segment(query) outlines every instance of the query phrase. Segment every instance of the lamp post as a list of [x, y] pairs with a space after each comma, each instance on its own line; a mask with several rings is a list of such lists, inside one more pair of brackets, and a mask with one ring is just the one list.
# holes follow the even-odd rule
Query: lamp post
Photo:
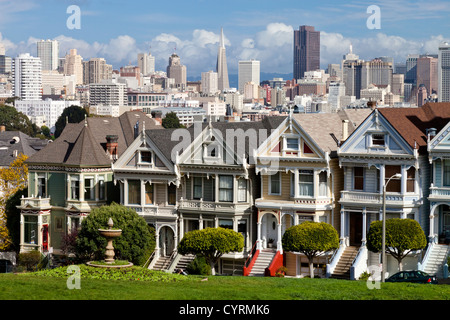
[[382, 198], [383, 203], [382, 220], [382, 265], [381, 278], [381, 282], [385, 282], [386, 260], [386, 255], [385, 251], [386, 247], [386, 190], [387, 186], [391, 179], [396, 178], [396, 179], [401, 178], [401, 174], [397, 173], [390, 177], [383, 185], [383, 200]]

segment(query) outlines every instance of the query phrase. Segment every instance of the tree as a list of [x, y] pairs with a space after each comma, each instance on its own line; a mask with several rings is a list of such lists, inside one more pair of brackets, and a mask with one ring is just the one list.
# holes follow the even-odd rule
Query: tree
[[179, 119], [176, 114], [177, 113], [171, 112], [170, 112], [166, 114], [162, 121], [162, 126], [167, 129], [174, 128], [182, 128], [185, 127], [181, 124], [180, 123]]
[[113, 202], [111, 205], [106, 205], [92, 210], [89, 216], [82, 221], [81, 225], [81, 229], [76, 240], [76, 254], [81, 258], [99, 260], [103, 260], [107, 243], [106, 239], [99, 234], [98, 229], [103, 229], [108, 228], [108, 219], [112, 218], [114, 225], [114, 229], [122, 229], [122, 235], [114, 240], [115, 258], [121, 260], [127, 260], [132, 262], [136, 265], [143, 265], [154, 250], [156, 243], [154, 229], [147, 224], [145, 220], [141, 217], [132, 209]]
[[24, 162], [28, 157], [20, 153], [16, 158], [9, 166], [10, 167], [0, 169], [0, 189], [2, 192], [0, 199], [0, 250], [8, 250], [14, 244], [11, 235], [15, 232], [10, 232], [8, 226], [6, 210], [8, 201], [17, 193], [27, 187], [28, 167]]
[[225, 253], [242, 251], [244, 246], [244, 239], [241, 234], [229, 229], [218, 227], [220, 228], [209, 228], [187, 232], [178, 245], [178, 252], [181, 254], [191, 254], [204, 256], [211, 269], [211, 274], [215, 276], [215, 266], [220, 257]]
[[316, 222], [306, 221], [298, 225], [288, 228], [285, 232], [282, 239], [283, 250], [302, 253], [308, 258], [310, 273], [310, 277], [314, 279], [313, 259], [318, 255], [335, 250], [339, 247], [339, 237], [337, 232], [333, 226], [327, 223], [321, 222]]
[[6, 131], [19, 131], [33, 137], [38, 133], [38, 129], [36, 125], [34, 125], [26, 115], [16, 110], [15, 107], [3, 105], [0, 105], [0, 124], [5, 126]]
[[[390, 254], [398, 261], [399, 271], [402, 271], [402, 261], [412, 250], [420, 250], [426, 247], [427, 243], [426, 236], [419, 223], [412, 219], [404, 219], [394, 218], [386, 220], [386, 253]], [[382, 251], [382, 221], [375, 221], [371, 223], [367, 238], [367, 246], [368, 250], [378, 253]]]
[[63, 131], [66, 125], [66, 121], [68, 121], [68, 123], [78, 123], [85, 119], [88, 115], [87, 111], [83, 108], [75, 105], [72, 105], [64, 109], [63, 113], [60, 115], [55, 124], [55, 138], [59, 137]]

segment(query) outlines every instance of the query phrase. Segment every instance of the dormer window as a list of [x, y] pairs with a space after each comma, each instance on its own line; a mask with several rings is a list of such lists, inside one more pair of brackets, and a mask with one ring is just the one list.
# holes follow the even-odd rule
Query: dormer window
[[286, 142], [287, 149], [292, 150], [293, 150], [297, 151], [299, 148], [299, 143], [298, 138], [288, 138], [287, 137]]
[[140, 154], [140, 163], [143, 164], [152, 164], [152, 152], [148, 151], [141, 151]]
[[385, 135], [383, 134], [372, 134], [372, 146], [377, 146], [384, 147], [385, 145]]

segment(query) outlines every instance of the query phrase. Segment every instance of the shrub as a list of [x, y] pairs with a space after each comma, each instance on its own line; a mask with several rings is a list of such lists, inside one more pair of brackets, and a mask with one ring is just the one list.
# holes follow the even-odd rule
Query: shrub
[[41, 260], [41, 254], [39, 251], [35, 250], [35, 251], [28, 252], [19, 254], [18, 258], [18, 262], [19, 266], [25, 267], [27, 271], [33, 271], [37, 269], [37, 267]]
[[115, 239], [113, 243], [115, 251], [115, 259], [131, 261], [134, 265], [143, 265], [154, 250], [156, 243], [154, 229], [148, 225], [144, 219], [137, 214], [134, 210], [116, 203], [112, 203], [93, 210], [87, 218], [83, 220], [76, 242], [76, 250], [77, 254], [84, 259], [103, 260], [107, 242], [106, 239], [99, 234], [98, 229], [103, 229], [108, 228], [107, 224], [110, 217], [114, 223], [113, 229], [122, 229], [122, 235]]
[[204, 256], [196, 256], [194, 260], [190, 262], [186, 269], [187, 273], [189, 274], [200, 275], [211, 275], [211, 269], [206, 260]]
[[276, 271], [275, 276], [278, 277], [284, 277], [287, 271], [287, 268], [284, 266], [279, 267]]

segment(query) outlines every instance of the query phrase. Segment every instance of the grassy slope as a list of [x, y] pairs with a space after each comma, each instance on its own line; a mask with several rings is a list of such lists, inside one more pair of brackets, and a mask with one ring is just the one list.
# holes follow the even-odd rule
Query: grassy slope
[[0, 279], [0, 300], [54, 300], [167, 300], [290, 300], [294, 299], [305, 300], [441, 300], [450, 299], [450, 285], [404, 284], [386, 283], [382, 285], [380, 290], [371, 290], [367, 288], [366, 282], [328, 279], [263, 278], [245, 277], [208, 277], [208, 281], [202, 281], [197, 277], [190, 277], [192, 281], [162, 282], [111, 280], [81, 279], [81, 289], [69, 290], [66, 285], [67, 279], [39, 276], [28, 274], [1, 274]]

